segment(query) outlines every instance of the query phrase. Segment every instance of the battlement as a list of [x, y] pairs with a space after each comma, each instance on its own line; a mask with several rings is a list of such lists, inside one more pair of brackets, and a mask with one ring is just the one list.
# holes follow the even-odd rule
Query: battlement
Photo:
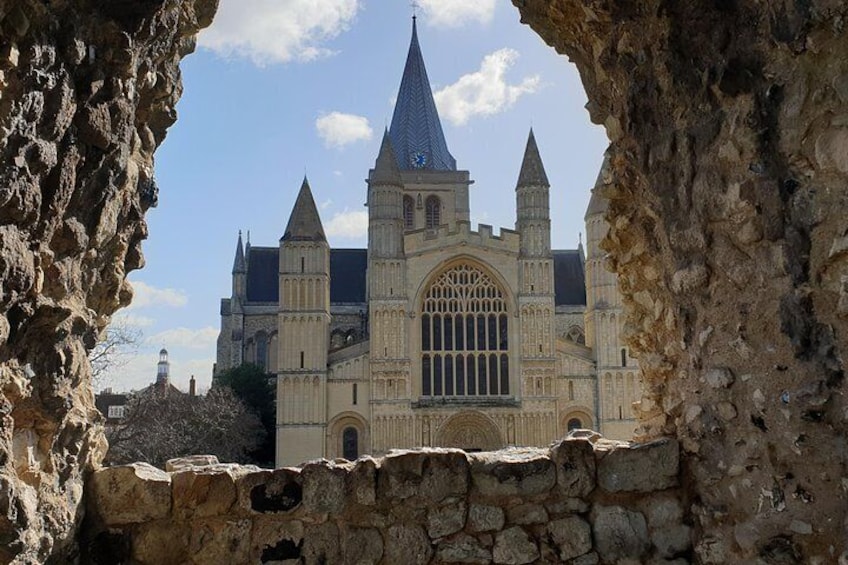
[[463, 245], [513, 254], [519, 254], [520, 236], [516, 231], [501, 227], [499, 235], [494, 235], [493, 226], [485, 224], [478, 224], [478, 231], [471, 230], [471, 223], [466, 221], [460, 221], [450, 224], [444, 224], [435, 228], [419, 229], [406, 234], [404, 240], [404, 248], [407, 256], [423, 253], [431, 250]]

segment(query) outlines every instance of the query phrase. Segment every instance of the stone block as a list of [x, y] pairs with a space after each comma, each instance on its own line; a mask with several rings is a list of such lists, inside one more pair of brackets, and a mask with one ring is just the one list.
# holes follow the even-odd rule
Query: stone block
[[582, 439], [574, 438], [561, 441], [554, 445], [550, 451], [550, 456], [556, 467], [557, 483], [557, 488], [562, 495], [570, 497], [581, 498], [588, 496], [596, 486], [596, 464], [593, 443], [588, 439]]
[[342, 562], [340, 535], [339, 530], [335, 523], [329, 522], [320, 524], [307, 526], [304, 537], [302, 555], [303, 563], [309, 565], [329, 564]]
[[[251, 524], [250, 520], [233, 520], [221, 518], [215, 518], [210, 520], [190, 522], [189, 547], [189, 560], [194, 563], [239, 563], [247, 561], [250, 544], [250, 536]], [[160, 563], [174, 562], [169, 559]]]
[[88, 485], [89, 506], [106, 527], [151, 521], [168, 517], [171, 511], [171, 477], [165, 472], [146, 463], [135, 463], [127, 465], [105, 468], [93, 474]]
[[290, 520], [282, 521], [274, 517], [261, 516], [254, 519], [254, 523], [251, 532], [251, 549], [250, 558], [251, 562], [285, 561], [290, 559], [297, 560], [301, 558], [305, 530], [302, 522], [297, 520]]
[[300, 506], [303, 498], [302, 478], [299, 469], [289, 468], [282, 468], [271, 471], [267, 470], [252, 472], [237, 479], [238, 500], [240, 508], [251, 513], [274, 513], [289, 512]]
[[589, 503], [582, 499], [578, 498], [568, 498], [564, 500], [545, 501], [545, 506], [550, 515], [555, 515], [572, 514], [585, 513], [589, 511], [590, 507]]
[[517, 495], [526, 496], [546, 493], [556, 484], [556, 471], [553, 463], [544, 450], [522, 449], [520, 450], [506, 450], [490, 453], [477, 453], [470, 455], [472, 480], [475, 488], [481, 495], [496, 497]]
[[660, 556], [666, 558], [671, 558], [684, 552], [691, 548], [692, 531], [690, 527], [683, 524], [667, 524], [667, 525], [651, 530], [651, 540], [657, 551]]
[[132, 563], [154, 564], [165, 563], [188, 563], [190, 535], [189, 531], [182, 526], [168, 521], [154, 521], [139, 524], [133, 528], [132, 538]]
[[619, 506], [599, 507], [593, 508], [594, 520], [593, 529], [596, 549], [604, 562], [615, 562], [620, 559], [640, 559], [647, 551], [650, 545], [646, 521], [641, 513], [628, 510]]
[[404, 565], [423, 565], [430, 562], [433, 552], [430, 541], [422, 527], [416, 525], [396, 524], [389, 527], [386, 537], [386, 545], [385, 558], [387, 563], [394, 563]]
[[503, 531], [497, 534], [493, 550], [493, 562], [498, 564], [513, 565], [520, 565], [534, 562], [540, 555], [539, 549], [535, 541], [520, 527], [514, 526]]
[[644, 506], [645, 513], [649, 525], [652, 529], [661, 527], [666, 525], [682, 523], [683, 517], [683, 507], [681, 501], [670, 496], [660, 496], [651, 497]]
[[301, 470], [301, 475], [303, 483], [303, 506], [305, 510], [316, 513], [338, 513], [344, 509], [346, 502], [346, 483], [348, 468], [322, 461], [305, 465]]
[[447, 563], [464, 563], [485, 565], [492, 562], [492, 554], [491, 550], [483, 546], [477, 539], [470, 535], [462, 533], [439, 543], [436, 554], [436, 557], [439, 561]]
[[498, 531], [503, 528], [505, 521], [505, 516], [504, 512], [500, 507], [475, 504], [471, 504], [468, 517], [468, 526], [471, 532]]
[[376, 461], [369, 457], [364, 457], [356, 461], [353, 468], [347, 475], [347, 491], [352, 494], [354, 503], [366, 506], [373, 506], [376, 501], [376, 487], [377, 465]]
[[414, 496], [420, 496], [438, 502], [449, 496], [460, 496], [468, 493], [468, 473], [469, 465], [467, 456], [463, 451], [451, 449], [427, 449], [416, 451], [404, 451], [388, 455], [382, 461], [377, 473], [377, 481], [378, 497], [387, 500], [408, 498]]
[[344, 553], [344, 563], [359, 564], [363, 565], [379, 563], [383, 555], [383, 540], [379, 531], [372, 528], [360, 528], [352, 527], [347, 529], [345, 534]]
[[679, 446], [677, 440], [665, 438], [655, 441], [624, 447], [617, 447], [607, 452], [600, 460], [598, 467], [598, 483], [606, 492], [650, 492], [678, 486], [679, 462]]
[[523, 504], [507, 509], [507, 519], [510, 524], [523, 525], [542, 524], [548, 522], [548, 514], [545, 508], [540, 504], [529, 503]]
[[232, 469], [212, 467], [183, 467], [185, 470], [172, 474], [173, 515], [178, 519], [186, 519], [190, 517], [209, 517], [228, 513], [237, 499], [237, 493], [234, 474], [245, 474], [234, 465]]
[[559, 551], [559, 556], [561, 560], [566, 561], [583, 555], [591, 551], [592, 547], [591, 527], [588, 522], [581, 518], [576, 516], [573, 516], [550, 522], [547, 527], [547, 531], [551, 539], [556, 545]]
[[213, 465], [218, 465], [219, 461], [217, 457], [213, 455], [192, 455], [190, 456], [170, 459], [166, 462], [165, 469], [168, 472], [175, 472], [189, 468]]
[[440, 538], [457, 532], [461, 530], [465, 527], [466, 519], [466, 512], [467, 508], [465, 502], [457, 500], [438, 508], [432, 508], [428, 513], [427, 521], [428, 527], [428, 534], [431, 539]]

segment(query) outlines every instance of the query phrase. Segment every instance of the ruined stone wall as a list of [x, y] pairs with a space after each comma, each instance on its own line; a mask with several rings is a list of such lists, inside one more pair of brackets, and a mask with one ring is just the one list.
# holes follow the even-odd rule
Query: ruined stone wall
[[691, 530], [684, 522], [678, 482], [678, 442], [668, 439], [634, 447], [595, 438], [567, 439], [548, 449], [521, 449], [472, 454], [446, 449], [396, 452], [380, 459], [363, 458], [353, 463], [316, 462], [272, 471], [232, 465], [180, 466], [168, 473], [144, 464], [107, 468], [94, 474], [88, 486], [88, 513], [82, 541], [85, 562], [100, 564], [239, 563], [369, 564], [486, 563], [510, 564], [566, 562], [587, 565], [599, 563], [688, 563]]
[[131, 292], [124, 276], [144, 263], [139, 245], [146, 236], [145, 211], [156, 203], [157, 193], [153, 172], [153, 153], [176, 118], [175, 105], [181, 93], [178, 62], [193, 49], [196, 31], [211, 22], [217, 0], [52, 0], [0, 0], [0, 365], [0, 562], [65, 562], [73, 555], [84, 477], [101, 460], [106, 447], [90, 386], [87, 352], [116, 309], [130, 302]]
[[670, 433], [681, 440], [684, 477], [697, 526], [696, 556], [702, 563], [835, 563], [846, 551], [846, 402], [843, 391], [848, 324], [848, 111], [848, 7], [844, 1], [662, 0], [513, 0], [525, 22], [577, 65], [588, 96], [591, 120], [606, 127], [615, 181], [608, 189], [610, 231], [603, 243], [611, 269], [618, 273], [628, 318], [625, 333], [642, 366], [645, 393], [640, 405], [641, 433], [646, 438]]

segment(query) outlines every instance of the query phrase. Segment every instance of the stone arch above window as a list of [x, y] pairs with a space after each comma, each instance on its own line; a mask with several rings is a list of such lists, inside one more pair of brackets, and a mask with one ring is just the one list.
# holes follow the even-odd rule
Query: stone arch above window
[[427, 197], [425, 204], [425, 224], [426, 228], [435, 228], [441, 224], [441, 200], [435, 194]]
[[458, 263], [437, 276], [425, 290], [421, 306], [421, 395], [425, 397], [453, 397], [504, 396], [510, 393], [509, 341], [510, 325], [506, 295], [494, 278], [478, 267], [467, 263]]
[[581, 345], [585, 345], [585, 334], [583, 330], [580, 326], [572, 325], [567, 331], [564, 337], [568, 340]]

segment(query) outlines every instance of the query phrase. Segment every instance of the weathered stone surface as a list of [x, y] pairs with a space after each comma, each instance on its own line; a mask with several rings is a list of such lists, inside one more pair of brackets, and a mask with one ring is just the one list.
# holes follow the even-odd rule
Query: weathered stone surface
[[304, 563], [314, 565], [334, 563], [342, 562], [341, 545], [339, 530], [334, 523], [328, 522], [312, 526], [307, 526], [304, 536], [302, 555]]
[[485, 496], [535, 495], [549, 491], [556, 483], [556, 471], [551, 460], [544, 451], [531, 449], [518, 449], [489, 453], [475, 453], [470, 455], [472, 480], [475, 488]]
[[239, 507], [246, 511], [253, 513], [271, 513], [290, 512], [301, 505], [303, 498], [302, 478], [299, 469], [284, 468], [271, 471], [265, 470], [250, 473], [241, 477], [237, 481]]
[[[125, 275], [144, 264], [139, 245], [148, 233], [143, 214], [155, 203], [155, 191], [140, 188], [153, 185], [153, 153], [175, 118], [175, 106], [181, 92], [178, 62], [193, 49], [196, 32], [211, 22], [216, 0], [116, 2], [6, 0], [0, 4], [0, 230], [0, 528], [0, 562], [66, 562], [75, 556], [84, 478], [100, 464], [106, 450], [101, 418], [94, 406], [87, 353], [117, 308], [128, 304], [133, 294]], [[159, 92], [154, 92], [147, 75], [159, 76]]]
[[492, 554], [494, 563], [512, 565], [518, 565], [534, 562], [539, 556], [539, 550], [537, 545], [521, 527], [516, 526], [507, 529], [499, 533], [496, 537]]
[[247, 561], [250, 544], [250, 534], [251, 522], [247, 520], [234, 520], [223, 518], [215, 518], [193, 523], [189, 536], [189, 552], [193, 563], [238, 563]]
[[176, 527], [172, 524], [162, 521], [155, 521], [139, 524], [134, 532], [132, 543], [132, 558], [140, 563], [179, 563], [187, 561], [190, 553], [189, 549], [191, 532], [187, 529], [182, 527]]
[[468, 489], [468, 474], [469, 464], [466, 454], [460, 450], [444, 449], [432, 449], [415, 452], [401, 452], [390, 454], [383, 459], [377, 475], [377, 487], [380, 496], [403, 499], [415, 496], [421, 496], [437, 502], [449, 496], [464, 495]]
[[550, 522], [547, 527], [547, 531], [553, 541], [556, 545], [559, 551], [559, 558], [564, 561], [578, 557], [587, 553], [592, 550], [592, 546], [591, 528], [588, 522], [577, 516], [573, 516]]
[[692, 529], [687, 525], [679, 524], [670, 524], [660, 528], [652, 529], [650, 537], [652, 542], [658, 553], [661, 557], [670, 558], [677, 556], [691, 548], [691, 541]]
[[256, 470], [256, 467], [220, 464], [201, 467], [182, 466], [182, 470], [171, 474], [173, 510], [175, 516], [182, 519], [193, 517], [205, 517], [228, 514], [237, 500], [236, 478], [245, 475]]
[[433, 539], [443, 537], [459, 531], [465, 527], [466, 517], [466, 504], [462, 501], [447, 499], [447, 504], [441, 507], [429, 509], [427, 521], [428, 527], [428, 535]]
[[107, 468], [94, 475], [88, 485], [88, 495], [91, 509], [101, 523], [106, 526], [110, 526], [151, 521], [168, 516], [171, 511], [171, 479], [170, 475], [146, 463], [135, 463], [130, 465]]
[[613, 449], [601, 458], [598, 468], [598, 484], [608, 492], [648, 492], [673, 487], [678, 484], [679, 464], [679, 444], [673, 439], [661, 439], [651, 442]]
[[607, 507], [599, 506], [594, 509], [593, 529], [596, 549], [603, 561], [614, 562], [620, 559], [638, 559], [645, 554], [650, 546], [647, 527], [644, 516], [638, 512], [634, 512], [618, 506], [611, 506]]
[[324, 462], [306, 464], [301, 471], [301, 475], [303, 483], [303, 504], [307, 510], [318, 513], [336, 513], [342, 511], [346, 502], [346, 484], [348, 468]]
[[420, 526], [397, 524], [388, 527], [385, 543], [385, 556], [389, 563], [397, 563], [423, 565], [429, 562], [433, 553], [433, 549], [425, 532]]
[[578, 498], [587, 496], [595, 487], [596, 481], [596, 462], [592, 442], [587, 439], [574, 439], [570, 438], [559, 442], [551, 448], [550, 455], [556, 467], [557, 485], [559, 492], [566, 496]]
[[[805, 561], [833, 545], [833, 556], [847, 550], [843, 528], [848, 513], [837, 477], [843, 477], [846, 459], [844, 378], [848, 328], [848, 254], [840, 251], [846, 232], [844, 210], [848, 195], [848, 162], [844, 157], [848, 136], [845, 117], [848, 35], [843, 32], [848, 6], [831, 0], [773, 3], [755, 1], [644, 3], [562, 0], [513, 0], [525, 22], [578, 67], [587, 95], [590, 120], [605, 127], [610, 141], [610, 182], [605, 185], [610, 229], [601, 245], [620, 283], [626, 315], [625, 340], [639, 359], [644, 395], [637, 407], [642, 438], [672, 435], [681, 442], [685, 483], [691, 495], [698, 561], [737, 563], [757, 561], [761, 545], [741, 547], [733, 542], [735, 525], [755, 520], [764, 537], [785, 530], [792, 520], [819, 525], [822, 514], [833, 518], [810, 535], [792, 534], [794, 546]], [[705, 378], [711, 368], [726, 368], [734, 377]], [[735, 464], [744, 470], [744, 478], [728, 476], [726, 470]]]
[[471, 504], [469, 509], [468, 520], [468, 528], [473, 532], [498, 531], [502, 529], [505, 523], [505, 516], [504, 511], [500, 507], [476, 504]]
[[213, 455], [193, 455], [191, 456], [171, 459], [166, 462], [165, 469], [168, 472], [173, 472], [195, 467], [202, 467], [212, 465], [218, 465], [219, 461], [217, 457]]
[[383, 554], [383, 539], [378, 530], [371, 528], [350, 528], [345, 532], [344, 559], [344, 563], [364, 564], [375, 564], [379, 562]]
[[483, 547], [477, 539], [472, 536], [465, 534], [459, 534], [439, 543], [436, 555], [437, 559], [443, 562], [450, 563], [467, 563], [484, 565], [492, 562], [492, 553], [490, 549]]
[[548, 514], [543, 505], [533, 503], [529, 503], [511, 507], [507, 511], [507, 521], [511, 524], [525, 525], [546, 523], [548, 520]]

